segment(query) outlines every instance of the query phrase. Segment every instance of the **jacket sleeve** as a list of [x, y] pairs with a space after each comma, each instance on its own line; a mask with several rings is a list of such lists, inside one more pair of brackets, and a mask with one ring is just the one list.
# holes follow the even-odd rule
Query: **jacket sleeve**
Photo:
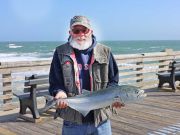
[[64, 82], [63, 78], [62, 69], [60, 63], [60, 59], [59, 61], [57, 50], [54, 53], [54, 55], [51, 63], [49, 75], [49, 91], [50, 95], [55, 96], [58, 92], [62, 90], [65, 91]]
[[109, 81], [107, 87], [109, 86], [116, 85], [118, 84], [119, 80], [119, 72], [117, 64], [111, 52], [110, 51], [109, 64], [109, 70], [108, 77]]

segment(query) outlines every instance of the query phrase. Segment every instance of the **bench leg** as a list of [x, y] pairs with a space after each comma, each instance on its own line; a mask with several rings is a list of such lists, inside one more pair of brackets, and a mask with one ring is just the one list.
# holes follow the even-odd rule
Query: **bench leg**
[[24, 103], [23, 100], [19, 99], [20, 103], [20, 112], [18, 113], [22, 114], [26, 114], [26, 110], [28, 106], [25, 104], [24, 105], [25, 101]]
[[175, 91], [176, 90], [176, 86], [175, 81], [176, 83], [175, 76], [171, 76], [170, 79], [170, 85], [173, 91], [174, 90]]
[[170, 85], [172, 89], [172, 90], [176, 90], [176, 87], [175, 82], [171, 82]]
[[163, 85], [159, 83], [158, 86], [158, 88], [161, 88], [162, 86]]
[[21, 115], [26, 114], [26, 109], [29, 108], [32, 114], [34, 119], [39, 119], [40, 117], [37, 107], [37, 105], [36, 101], [34, 101], [30, 98], [21, 98], [20, 100], [19, 98], [20, 104], [20, 114], [23, 114]]
[[29, 106], [29, 107], [32, 113], [34, 119], [39, 119], [40, 117], [37, 107], [37, 105], [38, 104], [34, 103]]
[[159, 81], [158, 88], [161, 88], [163, 86], [164, 82], [163, 81], [162, 82], [160, 78]]

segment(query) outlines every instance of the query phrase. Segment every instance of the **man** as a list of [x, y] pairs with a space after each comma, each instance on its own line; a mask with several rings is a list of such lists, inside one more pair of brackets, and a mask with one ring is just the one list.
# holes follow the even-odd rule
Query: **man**
[[[50, 76], [49, 80], [50, 84], [49, 92], [57, 99], [61, 99], [58, 105], [58, 112], [61, 118], [65, 119], [64, 120], [62, 132], [63, 135], [86, 135], [90, 134], [97, 135], [111, 135], [111, 127], [109, 118], [112, 108], [108, 107], [91, 111], [85, 118], [78, 112], [67, 106], [69, 105], [62, 99], [69, 97], [77, 95], [82, 94], [82, 89], [93, 91], [99, 90], [105, 88], [109, 86], [118, 84], [119, 77], [118, 68], [113, 56], [109, 48], [101, 44], [97, 43], [95, 36], [93, 35], [93, 31], [89, 19], [84, 16], [75, 16], [71, 19], [70, 24], [69, 37], [68, 42], [56, 48], [51, 65], [50, 72]], [[119, 108], [122, 106], [120, 103], [114, 103], [112, 107]]]

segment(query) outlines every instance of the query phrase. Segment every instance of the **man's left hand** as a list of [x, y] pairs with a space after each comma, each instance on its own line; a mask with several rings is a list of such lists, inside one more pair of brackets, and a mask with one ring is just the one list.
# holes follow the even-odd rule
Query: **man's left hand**
[[126, 106], [124, 104], [119, 102], [116, 102], [112, 104], [112, 107], [119, 108]]

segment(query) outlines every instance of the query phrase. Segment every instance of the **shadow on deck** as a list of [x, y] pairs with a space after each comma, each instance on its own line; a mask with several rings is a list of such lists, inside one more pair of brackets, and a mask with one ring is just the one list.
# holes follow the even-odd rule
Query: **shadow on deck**
[[[118, 115], [111, 118], [112, 130], [113, 135], [146, 135], [144, 134], [151, 135], [170, 135], [174, 134], [176, 135], [180, 134], [180, 91], [176, 92], [176, 93], [168, 91], [169, 90], [163, 91], [165, 90], [160, 90], [156, 89], [152, 89], [146, 90], [148, 96], [141, 102], [136, 103], [132, 104], [129, 104], [122, 108], [118, 111]], [[62, 119], [58, 118], [57, 120], [54, 120], [52, 114], [53, 112], [47, 114], [44, 114], [42, 122], [38, 123], [33, 123], [24, 121], [18, 118], [18, 109], [14, 109], [16, 110], [5, 112], [0, 112], [0, 135], [43, 135], [41, 134], [48, 135], [61, 135]]]

